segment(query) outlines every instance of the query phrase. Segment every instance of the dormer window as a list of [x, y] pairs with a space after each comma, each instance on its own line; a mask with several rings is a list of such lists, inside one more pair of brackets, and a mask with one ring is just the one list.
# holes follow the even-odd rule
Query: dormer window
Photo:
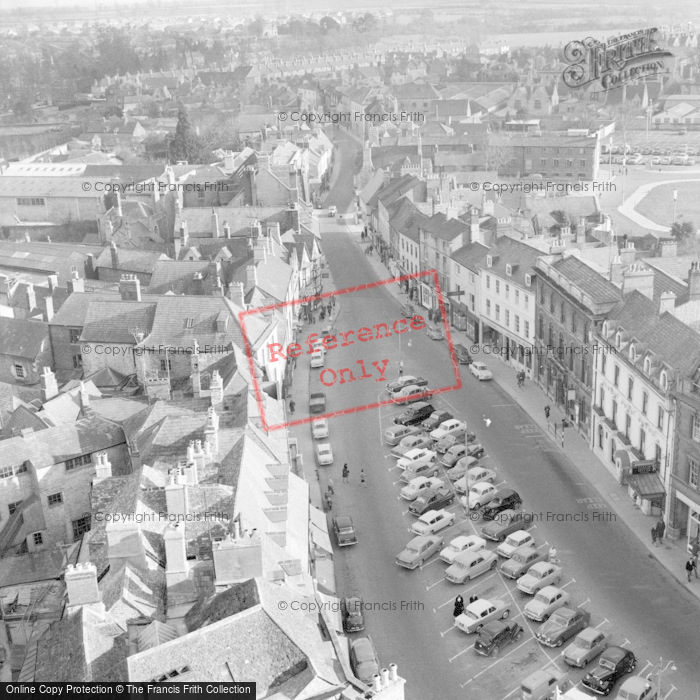
[[509, 264], [507, 264], [506, 267], [506, 272], [507, 276], [512, 276], [512, 266]]
[[609, 334], [609, 329], [610, 331], [609, 325], [607, 321], [606, 320], [603, 324], [603, 335], [606, 336]]
[[636, 352], [634, 346], [631, 346], [629, 350], [629, 359], [633, 364], [636, 360]]
[[660, 384], [663, 391], [667, 390], [668, 386], [668, 376], [666, 371], [665, 370], [661, 372], [660, 377]]
[[647, 356], [644, 360], [644, 373], [648, 375], [650, 374], [651, 370], [651, 359]]
[[526, 274], [525, 277], [525, 282], [526, 286], [530, 287], [532, 282], [532, 278], [530, 274]]
[[617, 349], [620, 349], [622, 342], [622, 336], [621, 332], [618, 332], [616, 336], [615, 344]]
[[487, 255], [487, 267], [491, 268], [493, 264], [493, 259], [491, 255]]

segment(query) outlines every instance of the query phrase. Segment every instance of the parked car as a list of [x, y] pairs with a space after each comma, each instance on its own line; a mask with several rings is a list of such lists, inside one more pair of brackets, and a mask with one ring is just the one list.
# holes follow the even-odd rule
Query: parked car
[[354, 524], [350, 516], [340, 515], [333, 518], [332, 524], [332, 528], [335, 535], [338, 546], [342, 547], [357, 544], [357, 539]]
[[526, 529], [531, 524], [532, 518], [532, 514], [508, 509], [500, 513], [497, 518], [484, 524], [481, 529], [481, 534], [486, 538], [493, 541], [500, 542], [514, 532], [518, 530]]
[[466, 428], [456, 432], [445, 436], [438, 440], [434, 449], [440, 454], [446, 453], [449, 449], [457, 444], [463, 444], [466, 436], [467, 443], [474, 440], [476, 436], [472, 433], [467, 433]]
[[323, 418], [319, 418], [321, 419], [316, 419], [311, 422], [311, 427], [312, 435], [313, 439], [321, 439], [329, 437], [329, 425], [327, 419]]
[[531, 566], [548, 558], [548, 552], [546, 548], [538, 549], [529, 545], [521, 548], [514, 551], [510, 559], [505, 560], [500, 566], [500, 570], [503, 575], [511, 579], [516, 580], [525, 574]]
[[436, 410], [431, 413], [428, 418], [423, 421], [421, 425], [425, 430], [431, 431], [436, 428], [442, 423], [453, 418], [452, 414], [444, 410]]
[[565, 662], [569, 665], [580, 668], [584, 667], [604, 651], [607, 647], [607, 642], [605, 634], [596, 628], [588, 627], [579, 633], [565, 650], [562, 655]]
[[596, 668], [582, 678], [582, 685], [598, 694], [606, 696], [610, 694], [617, 681], [624, 675], [633, 671], [636, 666], [636, 657], [631, 650], [618, 646], [610, 646], [601, 654]]
[[657, 156], [655, 156], [650, 160], [651, 165], [660, 165], [661, 163], [661, 158]]
[[467, 451], [468, 456], [474, 457], [476, 459], [481, 459], [485, 454], [485, 449], [482, 444], [473, 443], [468, 446]]
[[429, 398], [432, 395], [427, 386], [420, 387], [415, 385], [409, 385], [396, 392], [392, 397], [392, 401], [397, 404], [403, 404], [412, 403]]
[[657, 688], [644, 677], [638, 676], [626, 679], [620, 687], [616, 700], [660, 700]]
[[473, 362], [472, 357], [465, 346], [461, 344], [457, 344], [454, 346], [456, 359], [459, 364], [465, 364], [469, 365]]
[[[477, 466], [470, 469], [461, 477], [455, 482], [455, 490], [459, 493], [465, 493], [478, 483], [485, 482], [493, 483], [495, 481], [496, 475], [492, 470]], [[476, 460], [478, 458], [474, 457], [472, 458]]]
[[410, 318], [414, 316], [416, 312], [412, 304], [408, 303], [401, 306], [401, 313], [404, 318]]
[[458, 434], [461, 431], [466, 431], [466, 423], [455, 418], [452, 418], [442, 423], [438, 428], [431, 431], [430, 436], [436, 442], [448, 435]]
[[482, 514], [484, 520], [492, 520], [501, 512], [508, 509], [517, 510], [522, 504], [522, 500], [519, 494], [513, 490], [508, 488], [504, 488], [499, 490], [494, 498], [484, 510]]
[[428, 326], [426, 330], [427, 336], [433, 340], [439, 341], [445, 339], [441, 329], [438, 327], [432, 327]]
[[467, 447], [463, 444], [456, 444], [449, 448], [444, 454], [440, 461], [443, 466], [447, 468], [453, 467], [457, 461], [467, 454]]
[[660, 165], [670, 165], [671, 163], [671, 159], [667, 157], [662, 157], [660, 161]]
[[320, 443], [316, 445], [316, 451], [317, 461], [320, 466], [327, 466], [332, 465], [334, 460], [332, 448], [330, 443]]
[[432, 535], [430, 536], [417, 536], [410, 541], [396, 559], [396, 563], [403, 568], [416, 569], [443, 547], [444, 541], [442, 537]]
[[571, 682], [567, 673], [555, 667], [536, 671], [521, 682], [520, 700], [553, 700], [556, 689], [565, 692], [574, 686]]
[[398, 459], [397, 466], [406, 472], [414, 475], [405, 481], [406, 483], [416, 476], [421, 474], [427, 476], [429, 471], [431, 476], [437, 476], [439, 472], [437, 464], [437, 456], [434, 451], [423, 448], [415, 448], [410, 450], [402, 457]]
[[387, 445], [394, 446], [398, 444], [404, 437], [422, 432], [419, 427], [404, 425], [394, 425], [385, 430], [384, 435], [384, 441]]
[[455, 519], [455, 514], [443, 509], [438, 511], [432, 510], [425, 513], [410, 527], [411, 531], [418, 535], [431, 535], [453, 524]]
[[394, 421], [395, 424], [406, 425], [415, 425], [420, 424], [421, 429], [425, 427], [422, 423], [426, 416], [430, 416], [434, 413], [433, 409], [433, 405], [427, 402], [422, 401], [415, 403], [400, 414]]
[[418, 386], [428, 386], [428, 380], [421, 377], [416, 377], [412, 375], [403, 375], [396, 380], [387, 384], [386, 388], [391, 393], [397, 392], [407, 386], [413, 385]]
[[542, 561], [531, 566], [525, 574], [517, 580], [516, 587], [523, 593], [529, 595], [534, 595], [543, 588], [549, 585], [559, 585], [562, 575], [562, 567], [556, 565], [547, 561]]
[[372, 683], [373, 676], [379, 673], [379, 663], [377, 655], [373, 645], [369, 637], [362, 637], [351, 642], [350, 647], [350, 662], [353, 672], [358, 679], [369, 685]]
[[497, 492], [496, 486], [488, 482], [481, 482], [474, 485], [470, 490], [466, 498], [469, 510], [479, 510], [492, 500]]
[[476, 551], [466, 551], [456, 556], [453, 562], [445, 571], [445, 579], [452, 583], [462, 584], [475, 578], [485, 572], [495, 569], [497, 564], [497, 558], [495, 553], [486, 549]]
[[452, 564], [458, 555], [465, 551], [478, 551], [485, 549], [486, 541], [481, 537], [474, 535], [461, 535], [450, 541], [449, 545], [440, 552], [440, 559], [448, 564]]
[[356, 596], [354, 597], [343, 597], [340, 602], [341, 614], [343, 629], [346, 633], [352, 633], [364, 630], [363, 601], [361, 597]]
[[398, 445], [391, 450], [391, 455], [397, 459], [403, 457], [409, 452], [414, 449], [432, 446], [432, 441], [428, 434], [424, 433], [419, 433], [414, 435], [408, 436], [402, 439]]
[[498, 599], [490, 600], [480, 598], [467, 606], [462, 614], [456, 617], [454, 623], [460, 630], [466, 633], [478, 632], [486, 623], [494, 620], [505, 619], [508, 617], [511, 611], [512, 603]]
[[449, 480], [455, 482], [467, 473], [469, 469], [473, 467], [477, 464], [478, 460], [472, 457], [463, 457], [458, 460], [454, 467], [446, 471]]
[[409, 482], [406, 486], [402, 487], [400, 494], [402, 498], [408, 501], [412, 501], [414, 500], [425, 491], [441, 486], [445, 483], [441, 479], [434, 477], [427, 477], [419, 476]]
[[414, 515], [421, 515], [429, 510], [436, 510], [447, 507], [453, 503], [455, 496], [454, 492], [447, 485], [443, 484], [437, 488], [425, 490], [411, 503], [408, 510]]
[[486, 656], [497, 656], [502, 648], [507, 645], [520, 640], [524, 632], [523, 628], [515, 621], [504, 622], [494, 621], [483, 626], [479, 632], [474, 644], [474, 649], [476, 653]]
[[517, 530], [511, 534], [497, 547], [496, 551], [498, 555], [504, 558], [509, 559], [518, 548], [526, 546], [535, 546], [535, 542], [533, 536], [525, 530]]
[[577, 634], [588, 626], [590, 618], [590, 614], [586, 611], [576, 608], [566, 607], [562, 607], [551, 615], [549, 619], [545, 622], [536, 634], [536, 639], [542, 644], [549, 647], [560, 647], [568, 640]]
[[570, 597], [569, 593], [561, 589], [554, 586], [546, 586], [539, 591], [532, 600], [527, 603], [523, 610], [524, 615], [533, 621], [540, 622], [546, 621], [554, 611], [568, 604]]
[[324, 353], [317, 351], [311, 355], [310, 364], [311, 368], [320, 368], [324, 367]]
[[485, 363], [478, 361], [473, 361], [469, 366], [470, 371], [472, 375], [481, 381], [492, 380], [493, 376], [491, 372], [487, 367]]

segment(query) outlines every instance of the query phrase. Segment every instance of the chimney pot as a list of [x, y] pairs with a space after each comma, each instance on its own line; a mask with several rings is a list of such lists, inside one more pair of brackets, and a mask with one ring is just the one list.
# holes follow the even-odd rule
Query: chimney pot
[[394, 681], [398, 680], [397, 666], [395, 663], [391, 663], [389, 667], [390, 679], [390, 680]]

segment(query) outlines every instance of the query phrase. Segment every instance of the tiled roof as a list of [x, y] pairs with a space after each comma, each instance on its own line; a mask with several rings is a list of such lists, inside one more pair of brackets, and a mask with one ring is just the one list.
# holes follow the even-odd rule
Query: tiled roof
[[132, 301], [124, 301], [120, 299], [112, 301], [94, 301], [88, 305], [88, 309], [85, 317], [81, 340], [87, 342], [119, 343], [124, 344], [136, 345], [138, 341], [134, 336], [134, 330], [138, 329], [148, 335], [152, 328], [156, 311], [156, 304], [152, 303]]
[[[59, 579], [62, 575], [66, 566], [70, 561], [69, 551], [56, 546], [51, 548], [34, 552], [18, 557], [13, 557], [10, 565], [0, 566], [0, 589], [8, 587], [37, 582]], [[77, 550], [77, 543], [73, 548]]]
[[473, 242], [465, 245], [460, 248], [451, 255], [452, 259], [459, 264], [473, 271], [477, 271], [485, 267], [487, 254], [489, 250], [488, 246], [482, 244], [477, 242]]
[[669, 312], [659, 315], [658, 304], [636, 290], [624, 296], [608, 315], [608, 319], [617, 321], [620, 327], [628, 333], [630, 337], [643, 344], [647, 350], [655, 354], [660, 360], [681, 373], [682, 376], [692, 376], [700, 365], [700, 335]]
[[[104, 249], [100, 246], [87, 246], [74, 244], [6, 241], [0, 241], [0, 271], [7, 270], [19, 270], [47, 275], [52, 274], [58, 274], [60, 283], [65, 285], [65, 281], [71, 277], [71, 271], [74, 266], [82, 274], [88, 254], [99, 255]], [[0, 180], [0, 191], [2, 191], [2, 180]]]
[[41, 321], [32, 321], [8, 317], [0, 316], [0, 355], [35, 360], [48, 340], [48, 324]]
[[[153, 270], [157, 261], [170, 259], [166, 254], [157, 251], [141, 250], [132, 250], [124, 248], [118, 248], [118, 255], [119, 269], [125, 272], [138, 272], [151, 273]], [[96, 262], [96, 268], [112, 268], [112, 261], [111, 248], [103, 248]]]
[[571, 255], [551, 265], [562, 277], [570, 282], [584, 293], [591, 297], [594, 303], [606, 303], [615, 302], [620, 299], [620, 290], [602, 275], [592, 271], [590, 267], [573, 255]]
[[158, 261], [155, 265], [148, 287], [149, 294], [163, 294], [169, 291], [179, 294], [195, 294], [194, 275], [199, 272], [203, 278], [207, 277], [209, 270], [209, 261]]
[[507, 278], [506, 269], [507, 264], [512, 265], [512, 274], [509, 279], [523, 287], [525, 286], [525, 275], [533, 272], [537, 259], [542, 254], [536, 248], [506, 236], [501, 236], [496, 243], [488, 252], [493, 258], [493, 267], [484, 269], [503, 278]]
[[443, 240], [452, 241], [460, 235], [464, 235], [468, 239], [470, 232], [470, 226], [464, 222], [458, 219], [447, 219], [444, 213], [439, 212], [428, 218], [419, 228]]
[[389, 207], [390, 218], [389, 220], [390, 226], [415, 243], [419, 243], [420, 237], [419, 228], [425, 225], [429, 217], [420, 212], [412, 202], [408, 198], [404, 197]]

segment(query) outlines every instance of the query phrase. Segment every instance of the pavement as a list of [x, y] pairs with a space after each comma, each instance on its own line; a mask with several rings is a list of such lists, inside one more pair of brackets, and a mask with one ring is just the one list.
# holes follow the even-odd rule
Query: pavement
[[[626, 486], [620, 485], [607, 468], [590, 449], [586, 438], [573, 428], [567, 428], [562, 448], [560, 433], [555, 437], [549, 429], [548, 421], [560, 422], [565, 416], [556, 407], [552, 407], [549, 420], [544, 416], [544, 406], [552, 403], [536, 383], [527, 379], [524, 388], [518, 387], [515, 369], [502, 360], [494, 358], [487, 363], [496, 381], [530, 416], [554, 444], [591, 483], [618, 518], [625, 523], [647, 548], [650, 554], [674, 576], [687, 590], [700, 600], [700, 579], [694, 579], [688, 584], [685, 566], [688, 556], [684, 541], [674, 541], [664, 537], [662, 545], [652, 545], [650, 532], [657, 519], [644, 514], [629, 498]], [[450, 328], [453, 342], [470, 347], [474, 343], [466, 333], [455, 328]], [[368, 259], [381, 279], [390, 275], [388, 269], [382, 264], [377, 255], [373, 254]], [[396, 285], [386, 285], [390, 292], [403, 304], [407, 299], [407, 295], [399, 291]], [[355, 235], [357, 245], [364, 245], [360, 238], [360, 230], [358, 226]]]

